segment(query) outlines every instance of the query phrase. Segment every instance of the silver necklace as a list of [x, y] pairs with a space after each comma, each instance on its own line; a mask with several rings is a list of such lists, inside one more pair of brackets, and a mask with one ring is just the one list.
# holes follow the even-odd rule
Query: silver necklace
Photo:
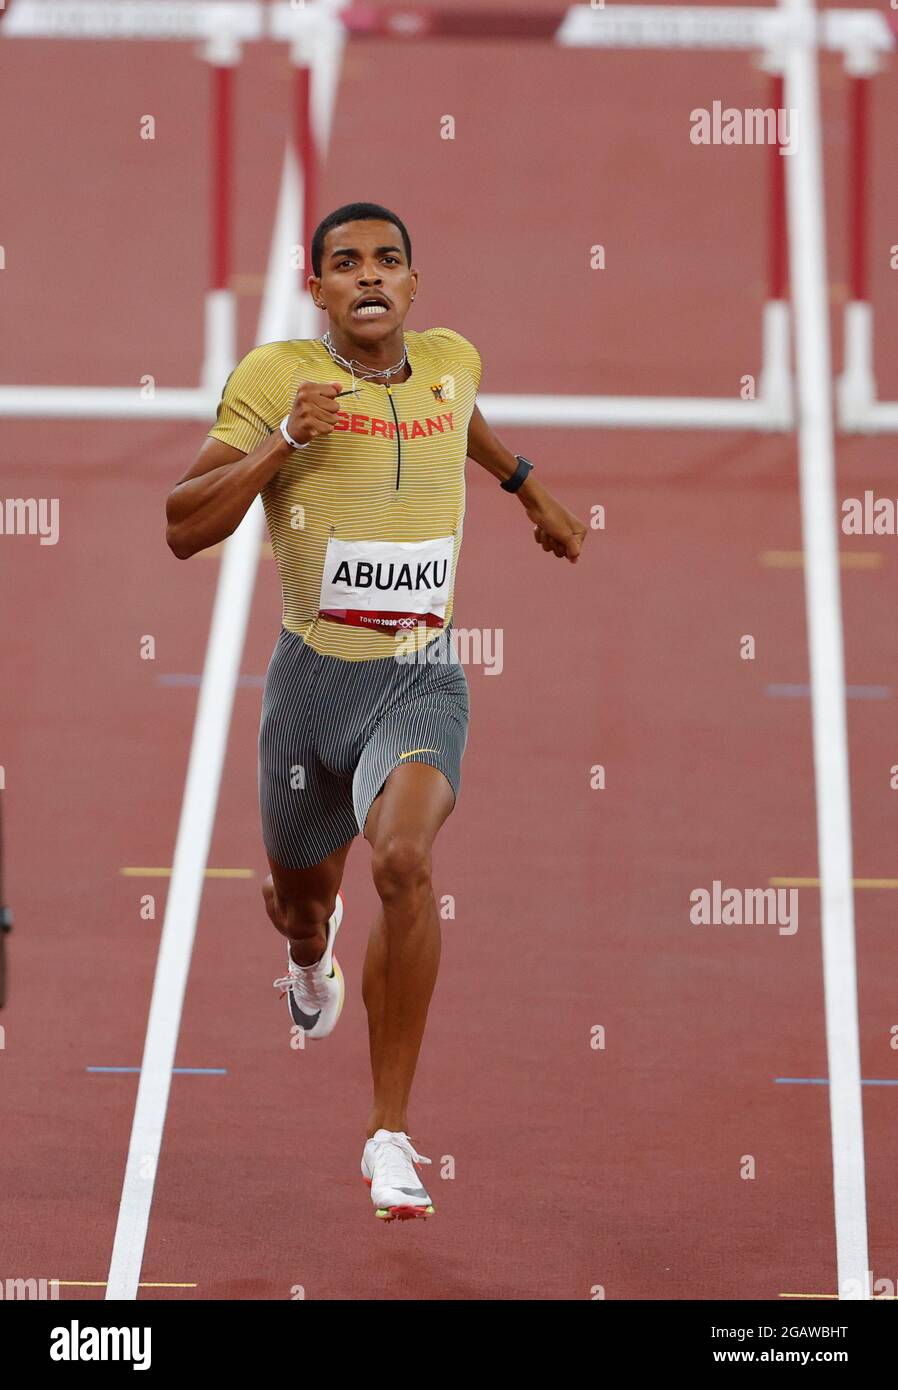
[[391, 378], [404, 369], [408, 361], [408, 346], [404, 344], [402, 357], [399, 362], [392, 367], [378, 371], [364, 370], [357, 372], [356, 368], [365, 368], [365, 364], [360, 363], [355, 359], [346, 359], [337, 352], [332, 343], [328, 329], [320, 340], [333, 360], [339, 365], [350, 372], [353, 382], [352, 390], [355, 390], [356, 379], [363, 380], [371, 380], [377, 377], [384, 377]]

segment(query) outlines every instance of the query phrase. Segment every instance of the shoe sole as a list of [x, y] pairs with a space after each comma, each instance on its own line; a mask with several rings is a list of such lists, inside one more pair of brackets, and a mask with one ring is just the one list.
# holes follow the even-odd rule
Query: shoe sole
[[[418, 1219], [424, 1219], [435, 1214], [435, 1209], [432, 1203], [426, 1207], [411, 1205], [400, 1205], [384, 1208], [375, 1208], [375, 1216], [382, 1221]], [[371, 1178], [362, 1178], [370, 1192], [371, 1184]]]
[[380, 1220], [384, 1221], [418, 1219], [426, 1219], [436, 1214], [432, 1206], [427, 1208], [406, 1206], [407, 1207], [393, 1207], [385, 1209], [377, 1209], [375, 1214]]

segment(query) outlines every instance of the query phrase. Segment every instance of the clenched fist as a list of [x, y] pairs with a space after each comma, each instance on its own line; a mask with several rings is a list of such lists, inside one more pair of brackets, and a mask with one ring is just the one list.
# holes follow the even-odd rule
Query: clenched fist
[[587, 531], [586, 524], [576, 517], [530, 477], [525, 484], [529, 491], [521, 498], [528, 516], [535, 528], [534, 532], [535, 540], [547, 552], [574, 563], [578, 560]]
[[316, 437], [329, 434], [334, 430], [340, 407], [335, 398], [342, 389], [342, 383], [302, 382], [297, 390], [287, 423], [288, 433], [297, 444], [304, 445]]

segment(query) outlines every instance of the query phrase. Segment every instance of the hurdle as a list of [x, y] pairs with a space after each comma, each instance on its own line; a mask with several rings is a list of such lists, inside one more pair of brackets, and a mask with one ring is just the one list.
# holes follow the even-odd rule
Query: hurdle
[[[232, 286], [234, 181], [233, 170], [233, 122], [235, 79], [245, 45], [270, 36], [268, 7], [253, 0], [80, 0], [17, 0], [0, 26], [0, 39], [139, 40], [191, 42], [209, 74], [207, 286], [204, 297], [204, 347], [198, 385], [191, 387], [134, 387], [0, 386], [0, 416], [60, 418], [207, 420], [214, 416], [225, 381], [238, 359], [236, 294]], [[326, 141], [344, 33], [331, 16], [340, 0], [317, 0], [314, 43], [300, 25], [290, 33], [289, 59], [294, 69], [292, 138], [293, 162], [299, 172], [300, 220], [293, 249], [294, 267], [301, 276], [314, 222], [315, 176]], [[309, 327], [309, 317], [300, 306], [305, 287], [297, 282], [289, 315], [292, 328]]]
[[[294, 72], [293, 143], [302, 199], [301, 228], [297, 228], [296, 269], [303, 274], [315, 218], [319, 172], [325, 140], [323, 112], [333, 99], [345, 39], [365, 40], [505, 39], [609, 50], [631, 48], [701, 51], [741, 50], [755, 55], [770, 77], [769, 108], [782, 109], [784, 62], [797, 30], [788, 8], [580, 4], [555, 12], [424, 9], [393, 4], [375, 9], [338, 0], [245, 0], [16, 0], [0, 31], [6, 41], [18, 38], [168, 39], [197, 42], [210, 73], [209, 199], [209, 279], [205, 297], [204, 354], [197, 387], [173, 388], [0, 386], [0, 416], [207, 420], [214, 413], [224, 381], [237, 359], [235, 294], [231, 287], [232, 117], [235, 73], [244, 45], [267, 37], [287, 46]], [[761, 324], [762, 355], [757, 398], [483, 394], [479, 403], [492, 423], [530, 426], [790, 431], [794, 426], [784, 158], [777, 141], [769, 143], [767, 187], [767, 289]], [[876, 403], [872, 364], [873, 319], [865, 278], [867, 107], [868, 80], [897, 39], [881, 12], [857, 9], [825, 12], [800, 41], [841, 53], [853, 82], [852, 300], [846, 307], [846, 362], [838, 386], [839, 423], [843, 431], [898, 430], [898, 404]], [[290, 321], [300, 324], [299, 308], [294, 304]]]
[[[849, 78], [849, 168], [847, 212], [849, 257], [849, 296], [844, 308], [843, 334], [844, 364], [837, 388], [838, 419], [842, 432], [883, 433], [898, 431], [898, 402], [878, 401], [874, 363], [874, 318], [869, 279], [869, 209], [871, 161], [870, 93], [871, 79], [882, 68], [882, 47], [869, 41], [872, 36], [858, 32], [855, 43], [845, 52], [845, 68]], [[898, 28], [898, 13], [892, 12], [892, 24]]]

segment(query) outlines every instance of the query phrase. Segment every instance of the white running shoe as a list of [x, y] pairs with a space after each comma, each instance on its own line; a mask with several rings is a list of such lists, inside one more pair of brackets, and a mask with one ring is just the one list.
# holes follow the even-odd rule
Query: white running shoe
[[384, 1220], [423, 1218], [434, 1214], [434, 1206], [416, 1171], [415, 1164], [430, 1164], [431, 1160], [418, 1154], [406, 1133], [378, 1129], [365, 1145], [361, 1162], [362, 1176], [370, 1188], [371, 1196], [377, 1217]]
[[343, 917], [343, 897], [338, 893], [334, 912], [328, 922], [327, 944], [320, 961], [304, 968], [293, 961], [288, 941], [288, 975], [273, 981], [274, 987], [286, 993], [292, 1022], [304, 1030], [305, 1036], [311, 1039], [319, 1039], [328, 1035], [334, 1028], [342, 1010], [345, 991], [343, 974], [334, 955], [334, 941]]

